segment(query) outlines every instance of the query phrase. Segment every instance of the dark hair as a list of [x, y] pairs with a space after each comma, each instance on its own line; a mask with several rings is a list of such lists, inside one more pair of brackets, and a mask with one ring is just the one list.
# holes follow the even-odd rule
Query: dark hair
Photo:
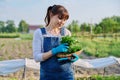
[[69, 17], [69, 14], [67, 10], [61, 5], [52, 5], [54, 6], [50, 6], [48, 7], [46, 16], [44, 20], [46, 24], [46, 26], [48, 26], [50, 21], [50, 13], [52, 13], [54, 15], [59, 15], [57, 16], [61, 19], [65, 19], [66, 21]]

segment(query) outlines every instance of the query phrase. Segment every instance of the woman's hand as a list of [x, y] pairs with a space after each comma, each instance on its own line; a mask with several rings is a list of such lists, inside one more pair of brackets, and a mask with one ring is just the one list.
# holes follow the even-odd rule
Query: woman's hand
[[62, 53], [67, 52], [69, 47], [67, 43], [63, 43], [65, 44], [62, 44], [52, 49], [52, 54], [55, 55], [59, 53]]
[[62, 58], [58, 58], [58, 62], [67, 61], [72, 62], [72, 63], [78, 60], [79, 58], [79, 56], [78, 55], [74, 53], [73, 55], [72, 53], [72, 58], [70, 60], [68, 57]]
[[74, 53], [72, 56], [74, 56], [72, 57], [74, 58], [69, 61], [74, 62], [78, 60], [79, 58], [79, 56], [78, 55]]

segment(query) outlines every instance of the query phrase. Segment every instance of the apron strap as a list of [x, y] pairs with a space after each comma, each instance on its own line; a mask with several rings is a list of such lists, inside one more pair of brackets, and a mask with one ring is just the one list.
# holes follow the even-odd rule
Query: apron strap
[[65, 36], [65, 27], [62, 27], [60, 32], [61, 36]]
[[45, 28], [40, 28], [43, 36], [44, 34], [45, 36], [46, 32]]
[[47, 34], [46, 33], [46, 31], [44, 27], [42, 28], [40, 28], [42, 35], [42, 40], [41, 49], [42, 47], [41, 52], [44, 52], [43, 46], [44, 40], [43, 35]]

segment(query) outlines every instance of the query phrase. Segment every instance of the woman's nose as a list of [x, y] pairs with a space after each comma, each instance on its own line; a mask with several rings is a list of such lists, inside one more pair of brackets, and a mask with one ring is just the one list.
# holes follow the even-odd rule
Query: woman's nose
[[64, 20], [60, 20], [60, 23], [64, 24], [66, 22]]

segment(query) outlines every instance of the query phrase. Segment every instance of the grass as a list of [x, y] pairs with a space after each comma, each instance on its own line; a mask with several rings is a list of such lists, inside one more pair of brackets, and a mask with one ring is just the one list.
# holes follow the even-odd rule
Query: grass
[[32, 40], [33, 38], [33, 34], [20, 34], [20, 38], [23, 40]]
[[110, 75], [112, 76], [104, 76], [96, 75], [92, 75], [92, 76], [85, 78], [77, 78], [74, 80], [120, 80], [120, 76]]
[[84, 50], [85, 52], [85, 54], [92, 56], [98, 57], [102, 57], [113, 56], [120, 57], [120, 53], [119, 55], [120, 51], [120, 46], [119, 43], [120, 45], [120, 40], [117, 40], [117, 41], [113, 39], [111, 39], [111, 40], [107, 38], [105, 39], [101, 39], [95, 38], [91, 40], [92, 39], [87, 38], [83, 37], [85, 38], [78, 37], [74, 37], [80, 42], [80, 44]]

